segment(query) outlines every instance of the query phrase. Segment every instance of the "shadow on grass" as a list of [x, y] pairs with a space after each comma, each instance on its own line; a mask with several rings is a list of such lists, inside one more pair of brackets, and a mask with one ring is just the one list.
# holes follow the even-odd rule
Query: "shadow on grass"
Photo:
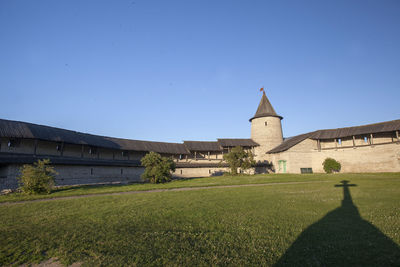
[[96, 184], [78, 185], [64, 186], [57, 188], [53, 189], [51, 193], [61, 192], [72, 191], [83, 190], [83, 191], [91, 189], [100, 188], [117, 188], [122, 187], [128, 185], [128, 184], [119, 183], [117, 184]]
[[313, 224], [304, 230], [274, 266], [400, 266], [400, 250], [399, 246], [372, 224], [365, 220], [361, 217], [357, 208], [353, 203], [349, 188], [356, 184], [349, 184], [349, 181], [342, 181], [340, 185], [335, 185], [335, 187], [342, 187], [344, 195], [341, 206], [325, 215], [322, 219]]
[[[123, 183], [102, 183], [96, 184], [74, 185], [69, 185], [63, 186], [53, 189], [51, 193], [61, 192], [76, 191], [84, 191], [99, 188], [118, 188], [125, 187], [131, 185], [144, 185], [146, 184], [151, 185], [151, 183], [142, 181], [135, 181], [137, 182]], [[169, 182], [161, 183], [159, 184], [167, 184], [170, 182], [177, 181], [188, 181], [196, 179], [198, 179], [198, 177], [188, 178], [183, 178], [173, 177]]]

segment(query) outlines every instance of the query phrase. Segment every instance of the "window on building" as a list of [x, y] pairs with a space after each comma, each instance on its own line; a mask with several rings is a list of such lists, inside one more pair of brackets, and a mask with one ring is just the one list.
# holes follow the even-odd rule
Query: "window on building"
[[183, 174], [183, 170], [180, 170], [180, 174]]
[[93, 168], [91, 168], [90, 173], [92, 176], [93, 174]]
[[313, 173], [312, 168], [300, 168], [302, 174]]
[[11, 148], [18, 147], [20, 143], [20, 140], [18, 139], [10, 139], [8, 142], [8, 147]]
[[211, 170], [209, 168], [208, 173], [211, 174]]
[[61, 144], [57, 144], [56, 146], [56, 150], [59, 151], [61, 150]]
[[266, 120], [265, 122], [265, 126], [269, 125], [268, 124]]
[[96, 154], [97, 153], [97, 149], [94, 147], [90, 147], [89, 150], [89, 154]]
[[120, 172], [120, 174], [123, 175], [123, 169], [121, 167]]
[[127, 157], [128, 155], [128, 151], [122, 151], [121, 153], [123, 157]]
[[182, 160], [183, 156], [181, 153], [179, 156], [179, 160]]

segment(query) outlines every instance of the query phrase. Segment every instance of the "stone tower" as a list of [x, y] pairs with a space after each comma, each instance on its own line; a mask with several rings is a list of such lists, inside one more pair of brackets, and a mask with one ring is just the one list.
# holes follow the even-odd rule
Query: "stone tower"
[[272, 149], [279, 145], [283, 142], [283, 138], [281, 122], [283, 118], [276, 113], [270, 102], [266, 96], [265, 92], [263, 92], [263, 95], [257, 110], [254, 116], [250, 119], [251, 125], [251, 139], [259, 144], [260, 146], [255, 148], [255, 159], [258, 161], [268, 160], [266, 153], [267, 152]]

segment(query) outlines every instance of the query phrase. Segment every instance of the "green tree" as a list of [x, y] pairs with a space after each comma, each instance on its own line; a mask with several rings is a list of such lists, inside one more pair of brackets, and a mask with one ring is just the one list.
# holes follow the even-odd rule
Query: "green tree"
[[54, 185], [54, 178], [57, 173], [53, 167], [49, 166], [51, 160], [47, 159], [42, 159], [44, 160], [39, 160], [32, 165], [28, 164], [23, 165], [21, 169], [21, 173], [18, 179], [20, 186], [21, 191], [25, 193], [30, 194], [50, 193]]
[[231, 174], [233, 175], [237, 175], [238, 173], [238, 168], [245, 170], [250, 168], [254, 166], [255, 164], [254, 155], [250, 152], [252, 151], [245, 151], [242, 147], [238, 146], [233, 148], [230, 152], [224, 155], [224, 160], [228, 163], [231, 170]]
[[341, 168], [341, 164], [339, 162], [332, 158], [326, 158], [322, 164], [325, 172], [328, 173], [336, 172], [340, 172]]
[[142, 179], [151, 183], [161, 183], [170, 181], [172, 176], [171, 172], [175, 172], [176, 166], [174, 162], [171, 158], [163, 157], [159, 154], [154, 152], [150, 152], [144, 156], [141, 160], [141, 164], [145, 167], [145, 171], [142, 175]]

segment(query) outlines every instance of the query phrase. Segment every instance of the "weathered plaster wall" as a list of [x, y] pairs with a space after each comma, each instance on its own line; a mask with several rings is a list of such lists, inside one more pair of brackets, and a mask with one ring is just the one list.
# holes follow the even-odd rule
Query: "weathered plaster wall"
[[272, 161], [274, 168], [276, 173], [284, 173], [283, 166], [280, 169], [279, 160], [283, 160], [286, 161], [286, 173], [300, 173], [300, 168], [312, 168], [312, 157], [313, 149], [316, 148], [316, 140], [306, 139], [295, 146], [284, 152], [277, 154], [270, 154], [269, 160]]
[[[270, 160], [273, 162], [276, 172], [283, 172], [283, 170], [279, 170], [279, 160], [286, 160], [286, 172], [291, 173], [300, 173], [300, 168], [312, 168], [314, 172], [324, 172], [322, 162], [329, 157], [333, 158], [341, 163], [342, 167], [341, 172], [347, 173], [352, 172], [400, 172], [400, 143], [390, 134], [376, 134], [373, 138], [373, 145], [365, 144], [363, 137], [362, 140], [363, 144], [353, 147], [353, 138], [344, 138], [345, 142], [342, 141], [342, 145], [337, 144], [337, 149], [333, 140], [321, 142], [321, 151], [318, 151], [317, 142], [316, 140], [307, 139], [284, 152], [276, 154], [270, 154]], [[346, 142], [350, 139], [351, 142]]]
[[[173, 177], [185, 178], [200, 177], [220, 176], [221, 175], [225, 172], [230, 172], [229, 168], [225, 167], [203, 167], [199, 168], [177, 168], [175, 172], [174, 174], [173, 172]], [[250, 174], [254, 174], [256, 169], [252, 168], [243, 172], [243, 173]]]
[[400, 145], [395, 143], [387, 144], [349, 148], [339, 148], [336, 150], [323, 150], [320, 152], [312, 152], [312, 165], [314, 172], [323, 172], [322, 162], [328, 157], [334, 158], [341, 163], [342, 168], [341, 172], [400, 172]]
[[227, 172], [229, 168], [220, 168], [210, 167], [208, 168], [177, 168], [175, 172], [174, 174], [173, 172], [173, 177], [185, 178], [196, 177], [201, 177], [218, 176], [223, 174], [223, 172]]

